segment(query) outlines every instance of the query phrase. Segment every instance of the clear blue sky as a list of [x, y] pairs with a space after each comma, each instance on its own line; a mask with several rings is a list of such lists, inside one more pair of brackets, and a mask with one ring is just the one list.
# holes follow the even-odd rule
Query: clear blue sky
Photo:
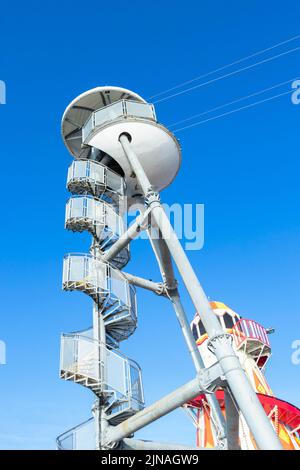
[[[83, 235], [74, 235], [64, 230], [65, 191], [66, 172], [71, 160], [60, 139], [60, 119], [66, 105], [78, 94], [92, 87], [109, 84], [130, 88], [146, 97], [300, 33], [299, 26], [300, 2], [242, 1], [128, 2], [116, 0], [112, 2], [52, 2], [51, 7], [41, 2], [8, 2], [0, 8], [0, 79], [7, 83], [7, 104], [0, 107], [2, 196], [1, 265], [1, 309], [0, 338], [7, 343], [7, 366], [0, 366], [0, 448], [17, 449], [55, 448], [55, 436], [90, 417], [91, 393], [79, 386], [59, 380], [59, 333], [83, 329], [91, 323], [91, 301], [82, 295], [61, 292], [62, 259], [65, 252], [88, 250], [88, 238]], [[273, 356], [269, 364], [268, 379], [276, 395], [299, 405], [300, 367], [291, 364], [291, 342], [300, 338], [298, 297], [300, 256], [299, 251], [299, 130], [300, 106], [291, 105], [290, 95], [203, 125], [178, 134], [183, 148], [182, 168], [175, 182], [163, 194], [164, 202], [205, 203], [205, 246], [202, 251], [188, 253], [208, 295], [213, 299], [222, 300], [244, 316], [276, 328], [276, 334], [272, 336]], [[143, 369], [147, 404], [193, 377], [193, 371], [171, 307], [153, 295], [138, 291], [139, 327], [135, 335], [122, 346], [123, 350], [140, 363]], [[243, 73], [158, 105], [157, 114], [162, 123], [170, 123], [300, 75], [299, 51]], [[141, 432], [140, 436], [174, 442], [194, 443], [194, 427], [180, 410]], [[126, 270], [157, 279], [158, 273], [146, 243], [141, 241], [132, 246], [133, 260]], [[189, 317], [193, 317], [194, 309], [183, 291]], [[300, 45], [299, 41], [280, 49], [285, 50]]]

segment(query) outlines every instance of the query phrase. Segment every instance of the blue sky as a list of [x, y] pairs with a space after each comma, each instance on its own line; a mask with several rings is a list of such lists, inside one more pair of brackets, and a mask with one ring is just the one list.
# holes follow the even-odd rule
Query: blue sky
[[[0, 449], [54, 449], [56, 436], [89, 417], [92, 398], [88, 390], [59, 380], [59, 333], [83, 329], [91, 324], [91, 301], [80, 294], [61, 292], [62, 259], [65, 252], [88, 250], [88, 237], [64, 231], [65, 190], [66, 172], [71, 159], [60, 138], [60, 119], [66, 105], [78, 94], [92, 87], [110, 84], [129, 88], [147, 97], [252, 53], [299, 34], [300, 2], [238, 1], [141, 2], [116, 0], [111, 6], [106, 2], [51, 2], [51, 6], [38, 2], [15, 2], [1, 6], [0, 25], [1, 50], [0, 59], [0, 78], [7, 84], [7, 105], [0, 106], [2, 183], [2, 196], [6, 201], [2, 208], [1, 253], [1, 312], [0, 339], [7, 343], [7, 365], [0, 367]], [[162, 195], [163, 202], [205, 203], [205, 247], [188, 253], [209, 298], [223, 301], [244, 316], [276, 328], [276, 334], [272, 336], [273, 356], [269, 364], [268, 377], [271, 386], [278, 396], [299, 405], [300, 367], [291, 363], [292, 341], [300, 338], [298, 298], [300, 257], [299, 250], [299, 126], [300, 106], [292, 105], [290, 95], [178, 133], [183, 151], [182, 167], [175, 182]], [[148, 293], [138, 291], [139, 329], [121, 348], [142, 366], [147, 404], [193, 377], [193, 371], [170, 304]], [[156, 109], [160, 122], [168, 124], [298, 76], [300, 52], [297, 52], [159, 104]], [[190, 444], [194, 442], [194, 427], [180, 410], [140, 432], [138, 436]], [[127, 267], [128, 271], [158, 279], [158, 272], [146, 241], [138, 241], [132, 248], [133, 259]], [[194, 308], [182, 289], [189, 319], [193, 318]], [[300, 45], [299, 40], [280, 48], [280, 52]], [[288, 91], [288, 86], [274, 92]]]

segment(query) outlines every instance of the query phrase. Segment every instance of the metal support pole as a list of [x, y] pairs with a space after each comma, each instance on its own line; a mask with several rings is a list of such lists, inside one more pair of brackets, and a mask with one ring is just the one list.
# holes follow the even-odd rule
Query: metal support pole
[[[184, 311], [182, 303], [180, 299], [178, 290], [170, 295], [171, 300], [184, 337], [192, 358], [195, 367], [198, 372], [206, 367], [205, 366], [197, 346], [192, 334], [191, 329]], [[211, 411], [213, 424], [215, 425], [216, 435], [217, 441], [221, 441], [224, 448], [226, 444], [224, 441], [226, 437], [225, 430], [225, 420], [223, 415], [218, 401], [215, 395], [210, 394], [206, 394], [206, 399], [210, 407]]]
[[[95, 301], [93, 304], [93, 339], [97, 342], [98, 346], [96, 350], [96, 356], [95, 360], [97, 361], [99, 369], [98, 372], [100, 377], [101, 370], [100, 368], [101, 360], [100, 335], [99, 321], [98, 320], [99, 315], [98, 310], [98, 306]], [[94, 417], [95, 427], [95, 436], [96, 442], [95, 449], [99, 449], [101, 437], [101, 414], [100, 399], [96, 398], [94, 405], [92, 409]]]
[[226, 412], [227, 434], [227, 438], [228, 450], [240, 450], [239, 439], [239, 413], [235, 404], [228, 390], [225, 389], [225, 408]]
[[[167, 246], [162, 238], [155, 239], [150, 238], [152, 247], [157, 259], [164, 282], [168, 291], [168, 295], [172, 303], [184, 337], [197, 372], [200, 371], [204, 366], [198, 349], [193, 338], [189, 324], [180, 299], [174, 274], [171, 257]], [[109, 261], [113, 258], [134, 238], [139, 234], [140, 230], [144, 229], [143, 224], [148, 217], [150, 211], [146, 210], [129, 228], [123, 235], [102, 258], [103, 261]], [[222, 439], [225, 437], [225, 422], [218, 403], [215, 397], [211, 395], [207, 395], [207, 400], [212, 410], [218, 428], [217, 433], [217, 438]]]
[[106, 443], [108, 446], [112, 443], [117, 442], [129, 436], [140, 429], [146, 426], [181, 406], [188, 401], [199, 395], [199, 393], [204, 393], [201, 386], [199, 378], [197, 376], [196, 378], [167, 395], [134, 415], [122, 423], [114, 427], [113, 426], [107, 427]]
[[[177, 287], [177, 282], [175, 278], [172, 261], [169, 249], [159, 231], [154, 232], [152, 228], [147, 232], [154, 252], [159, 265], [162, 276], [166, 286], [167, 293], [172, 303], [176, 316], [181, 328], [182, 332], [194, 365], [197, 372], [205, 368], [202, 358], [193, 336], [191, 330], [186, 314], [183, 307]], [[225, 421], [218, 401], [215, 395], [207, 394], [206, 398], [211, 410], [212, 418], [215, 428], [217, 441], [220, 441], [221, 446], [225, 446]]]
[[[165, 443], [152, 441], [142, 440], [138, 440], [130, 438], [125, 438], [122, 442], [121, 446], [121, 450], [193, 450], [197, 451], [204, 450], [209, 450], [209, 449], [198, 448], [194, 447], [189, 447], [177, 444]], [[215, 449], [210, 449], [211, 451]]]
[[122, 271], [122, 273], [129, 283], [136, 286], [153, 292], [157, 294], [158, 295], [166, 295], [164, 285], [161, 283], [157, 283], [150, 280], [145, 279], [126, 272]]
[[175, 278], [172, 260], [169, 250], [164, 240], [161, 235], [160, 231], [151, 226], [147, 231], [148, 236], [154, 253], [165, 285], [167, 290], [170, 291], [177, 288], [178, 283]]
[[134, 222], [130, 226], [128, 229], [113, 245], [101, 258], [102, 261], [107, 262], [114, 258], [119, 252], [129, 244], [132, 240], [138, 236], [141, 231], [147, 228], [144, 224], [147, 219], [150, 210], [146, 210], [142, 215], [138, 216]]
[[228, 336], [223, 330], [218, 320], [211, 309], [209, 302], [191, 265], [175, 233], [165, 212], [160, 203], [158, 196], [154, 191], [138, 159], [132, 149], [127, 135], [122, 134], [119, 139], [125, 153], [144, 194], [148, 199], [148, 205], [151, 209], [152, 215], [163, 236], [181, 275], [195, 307], [201, 318], [209, 337], [209, 347], [216, 357], [220, 364], [233, 396], [239, 408], [244, 416], [257, 444], [260, 449], [282, 450], [282, 446], [257, 397], [255, 392], [242, 368], [238, 358], [233, 349]]
[[[98, 370], [99, 378], [101, 382], [106, 375], [106, 333], [105, 324], [103, 316], [99, 311], [98, 302], [94, 302], [93, 307], [93, 338], [97, 343], [97, 355], [95, 359], [98, 363]], [[96, 449], [102, 449], [102, 443], [108, 423], [105, 415], [103, 399], [101, 397], [96, 399], [93, 409], [95, 420], [96, 434], [95, 432], [96, 442]], [[95, 257], [99, 257], [100, 251], [97, 246], [95, 238], [93, 236], [93, 241], [91, 249]]]
[[[184, 338], [193, 362], [197, 372], [204, 368], [204, 365], [192, 334], [190, 326], [186, 315], [182, 305], [177, 287], [177, 282], [175, 279], [172, 262], [168, 248], [163, 239], [157, 239], [153, 237], [150, 240], [153, 250], [156, 256], [165, 285], [167, 293], [167, 295], [171, 301]], [[149, 237], [152, 234], [148, 231]]]

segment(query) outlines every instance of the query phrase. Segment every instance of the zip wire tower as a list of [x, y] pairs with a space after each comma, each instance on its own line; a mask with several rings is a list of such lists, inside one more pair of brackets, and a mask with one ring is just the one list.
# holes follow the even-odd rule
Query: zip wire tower
[[[157, 121], [154, 107], [137, 94], [123, 88], [106, 86], [90, 90], [76, 98], [67, 108], [62, 118], [62, 134], [65, 145], [75, 159], [68, 170], [67, 187], [71, 195], [66, 207], [66, 228], [75, 232], [90, 231], [92, 241], [89, 253], [65, 255], [63, 267], [63, 289], [67, 291], [82, 291], [93, 300], [93, 326], [84, 331], [63, 334], [61, 340], [60, 375], [62, 379], [76, 382], [90, 389], [95, 398], [92, 418], [58, 437], [57, 444], [59, 449], [186, 449], [179, 444], [166, 444], [133, 439], [135, 432], [202, 394], [209, 404], [216, 438], [216, 448], [229, 449], [238, 415], [236, 408], [244, 418], [259, 449], [281, 449], [281, 445], [233, 349], [231, 336], [224, 331], [207, 298], [161, 204], [160, 192], [174, 180], [181, 164], [181, 149], [175, 136]], [[133, 334], [137, 325], [136, 286], [168, 298], [172, 304], [188, 349], [195, 368], [195, 378], [149, 406], [145, 407], [141, 371], [137, 363], [120, 352], [119, 345]], [[129, 244], [142, 230], [146, 230], [162, 276], [162, 282], [153, 282], [123, 271], [130, 258]], [[177, 268], [208, 335], [208, 346], [216, 361], [212, 366], [206, 367], [194, 339], [179, 294], [178, 283], [174, 276], [173, 262]], [[140, 213], [128, 229], [124, 225], [124, 213], [139, 203]], [[216, 394], [220, 389], [227, 395], [226, 423]]]

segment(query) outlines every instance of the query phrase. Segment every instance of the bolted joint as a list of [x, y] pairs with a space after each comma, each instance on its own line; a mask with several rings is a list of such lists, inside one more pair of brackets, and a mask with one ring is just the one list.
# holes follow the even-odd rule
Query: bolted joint
[[167, 296], [168, 296], [168, 292], [166, 287], [164, 283], [158, 283], [157, 285], [157, 289], [155, 293], [160, 296], [162, 295]]
[[178, 294], [178, 282], [175, 278], [172, 283], [164, 281], [164, 288], [167, 296], [172, 302], [173, 297]]
[[232, 336], [228, 333], [223, 332], [225, 333], [220, 333], [215, 335], [210, 338], [207, 344], [207, 348], [210, 349], [208, 350], [214, 354], [215, 354], [216, 344], [218, 342], [224, 340], [224, 339], [229, 341], [231, 344], [232, 345], [233, 340]]
[[117, 448], [120, 444], [120, 442], [111, 442], [109, 438], [109, 430], [110, 426], [107, 426], [105, 430], [101, 433], [101, 450], [112, 450]]
[[160, 204], [160, 194], [152, 189], [149, 189], [146, 195], [145, 196], [145, 204], [148, 208], [149, 207], [153, 204], [156, 203]]
[[210, 394], [214, 393], [218, 388], [226, 386], [225, 378], [223, 372], [219, 363], [216, 363], [210, 367], [200, 370], [197, 375], [198, 380], [199, 384], [199, 388], [201, 391], [201, 393]]

